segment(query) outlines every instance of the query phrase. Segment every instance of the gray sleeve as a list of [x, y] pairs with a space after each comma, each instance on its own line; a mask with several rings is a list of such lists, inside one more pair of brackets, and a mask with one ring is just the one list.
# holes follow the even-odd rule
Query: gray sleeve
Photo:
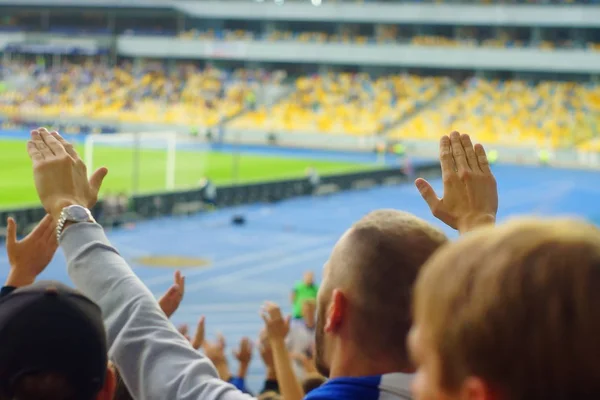
[[219, 379], [217, 372], [210, 360], [192, 348], [174, 327], [161, 310], [152, 294], [132, 271], [126, 262], [110, 244], [100, 224], [80, 223], [68, 227], [62, 236], [61, 244], [67, 260], [69, 274], [77, 289], [101, 306], [108, 335], [109, 357], [116, 365], [133, 398], [145, 399], [210, 400], [247, 400], [252, 398], [240, 392], [233, 386]]

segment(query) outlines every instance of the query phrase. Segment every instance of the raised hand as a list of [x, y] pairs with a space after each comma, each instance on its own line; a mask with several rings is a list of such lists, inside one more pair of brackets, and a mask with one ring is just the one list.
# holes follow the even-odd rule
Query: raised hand
[[52, 259], [56, 251], [58, 246], [55, 229], [56, 225], [51, 216], [46, 215], [28, 236], [20, 241], [17, 240], [17, 225], [13, 218], [9, 218], [7, 222], [7, 233], [6, 246], [10, 267], [10, 271], [5, 286], [9, 286], [20, 287], [29, 285], [33, 283], [38, 275], [43, 272]]
[[177, 329], [180, 334], [187, 340], [188, 340], [191, 344], [192, 340], [189, 335], [189, 326], [186, 324], [180, 324]]
[[205, 340], [205, 317], [203, 316], [199, 319], [194, 337], [194, 338], [191, 342], [193, 348], [197, 350], [201, 348]]
[[238, 349], [233, 351], [234, 356], [240, 363], [244, 363], [248, 364], [252, 360], [253, 348], [251, 341], [246, 337], [241, 339]]
[[279, 306], [271, 302], [266, 302], [261, 310], [261, 315], [265, 323], [267, 335], [270, 341], [277, 340], [284, 340], [289, 333], [290, 325], [290, 317], [283, 319]]
[[251, 341], [245, 337], [241, 339], [238, 349], [233, 351], [233, 355], [239, 361], [239, 366], [237, 376], [244, 379], [247, 375], [249, 366], [252, 358], [253, 348]]
[[212, 361], [216, 364], [220, 362], [226, 362], [225, 349], [226, 345], [224, 336], [221, 334], [219, 334], [216, 342], [212, 342], [207, 340], [205, 340], [202, 346], [206, 356]]
[[450, 136], [443, 136], [440, 141], [440, 159], [444, 188], [443, 198], [438, 198], [431, 185], [425, 180], [420, 178], [415, 181], [416, 186], [430, 208], [433, 215], [451, 227], [464, 233], [484, 224], [494, 223], [498, 208], [498, 195], [496, 181], [490, 168], [484, 148], [479, 144], [473, 146], [469, 135], [452, 132]]
[[297, 362], [300, 363], [307, 374], [317, 372], [317, 370], [314, 358], [310, 357], [309, 357], [305, 354], [296, 352], [292, 352], [291, 354], [290, 352], [290, 357]]
[[171, 317], [178, 308], [183, 298], [185, 289], [185, 277], [183, 277], [180, 271], [176, 271], [174, 275], [174, 283], [167, 291], [158, 301], [159, 305], [167, 317]]
[[285, 339], [290, 330], [290, 318], [283, 318], [279, 307], [275, 303], [267, 302], [260, 311], [265, 324], [266, 331], [273, 355], [274, 366], [282, 397], [288, 400], [301, 400], [304, 396], [302, 388], [295, 375], [291, 358], [285, 343]]
[[41, 202], [47, 212], [57, 220], [63, 207], [73, 204], [77, 204], [90, 208], [95, 205], [102, 182], [108, 172], [107, 168], [100, 168], [88, 179], [86, 167], [71, 144], [69, 143], [56, 132], [49, 133], [44, 127], [31, 132], [31, 139], [27, 144], [28, 153], [33, 163], [35, 185]]
[[274, 361], [272, 348], [267, 335], [266, 329], [262, 329], [260, 334], [259, 341], [259, 351], [261, 358], [267, 369], [274, 368]]

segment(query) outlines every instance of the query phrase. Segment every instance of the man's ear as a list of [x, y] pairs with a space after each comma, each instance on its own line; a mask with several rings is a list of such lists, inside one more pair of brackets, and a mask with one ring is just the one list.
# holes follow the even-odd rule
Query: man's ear
[[331, 333], [337, 331], [342, 323], [344, 319], [346, 311], [347, 300], [343, 292], [335, 288], [332, 293], [330, 304], [328, 308], [327, 314], [327, 318], [326, 323], [324, 328], [326, 332]]
[[111, 362], [107, 368], [104, 384], [97, 397], [97, 400], [112, 400], [114, 396], [116, 388], [116, 376], [115, 372], [114, 367]]

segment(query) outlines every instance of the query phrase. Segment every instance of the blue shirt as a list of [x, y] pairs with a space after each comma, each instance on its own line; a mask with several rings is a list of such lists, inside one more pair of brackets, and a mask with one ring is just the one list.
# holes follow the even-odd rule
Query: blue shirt
[[327, 383], [309, 393], [303, 400], [330, 400], [334, 399], [355, 400], [408, 400], [412, 399], [410, 390], [410, 386], [412, 379], [412, 375], [397, 373], [364, 377], [346, 378], [344, 377], [331, 379]]

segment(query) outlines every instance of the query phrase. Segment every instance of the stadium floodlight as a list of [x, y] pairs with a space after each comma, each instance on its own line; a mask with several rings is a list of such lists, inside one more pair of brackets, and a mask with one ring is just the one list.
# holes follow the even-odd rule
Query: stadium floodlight
[[[84, 149], [84, 160], [88, 168], [89, 173], [94, 172], [94, 153], [95, 147], [110, 147], [129, 150], [134, 154], [146, 149], [151, 149], [165, 151], [166, 155], [165, 176], [165, 190], [175, 190], [176, 155], [177, 151], [177, 134], [173, 132], [138, 132], [136, 133], [98, 134], [87, 135], [85, 140]], [[140, 173], [141, 165], [134, 165], [133, 167]]]
[[311, 0], [312, 4], [312, 5], [317, 7], [321, 5], [322, 4], [322, 0]]

